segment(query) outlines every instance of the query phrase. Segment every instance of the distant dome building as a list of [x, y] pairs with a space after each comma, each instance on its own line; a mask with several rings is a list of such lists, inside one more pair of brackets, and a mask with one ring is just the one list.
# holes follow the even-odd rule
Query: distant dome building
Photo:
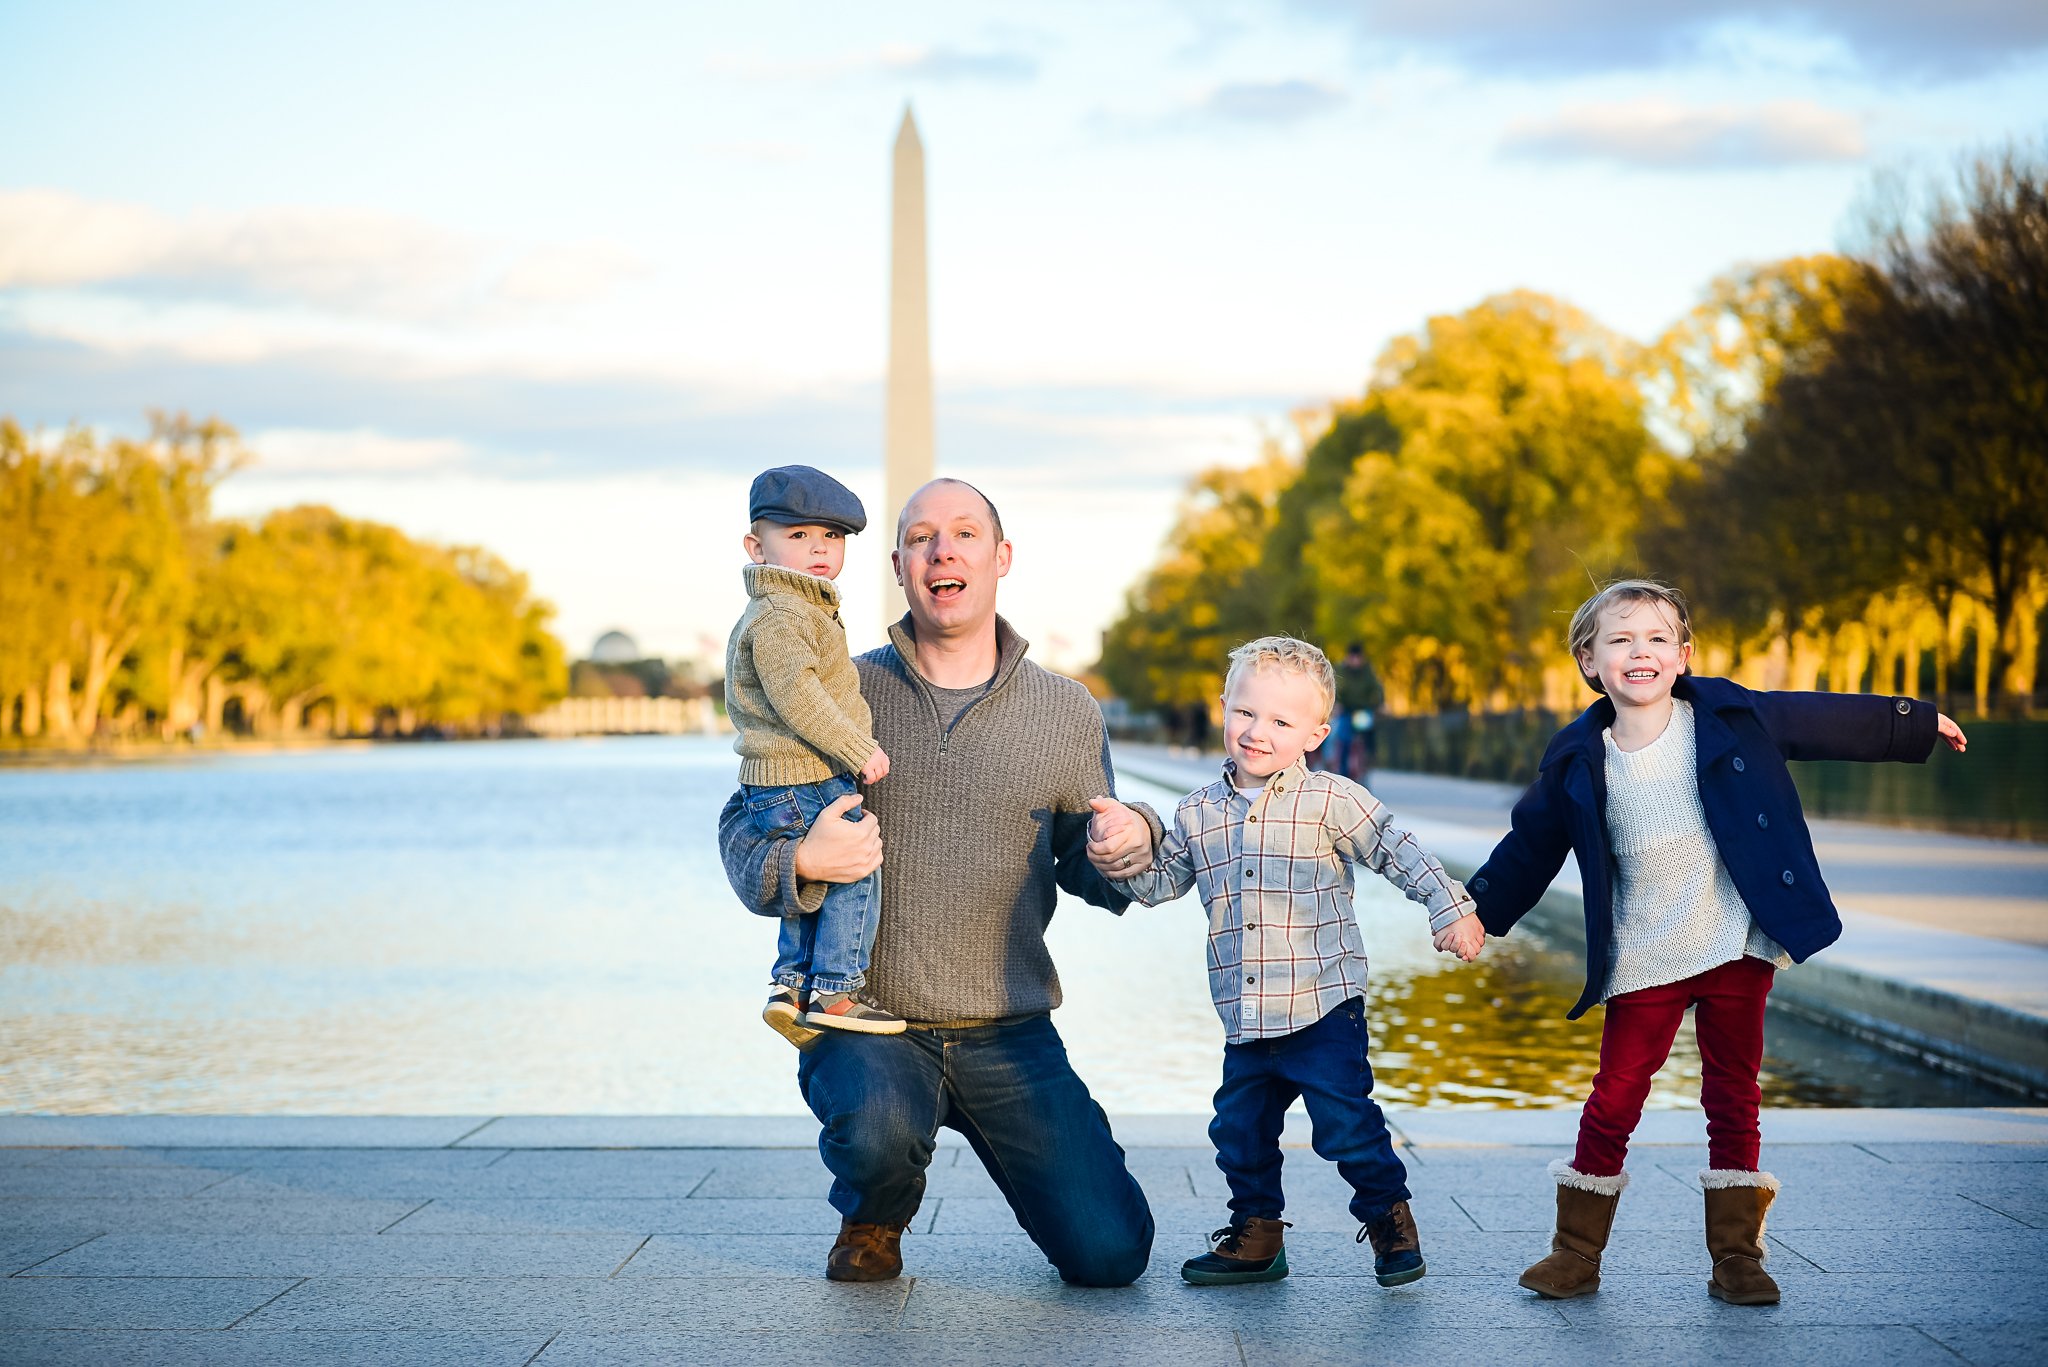
[[644, 658], [638, 643], [629, 635], [621, 631], [613, 630], [602, 634], [592, 646], [589, 657], [593, 662], [605, 664], [623, 664], [636, 662]]

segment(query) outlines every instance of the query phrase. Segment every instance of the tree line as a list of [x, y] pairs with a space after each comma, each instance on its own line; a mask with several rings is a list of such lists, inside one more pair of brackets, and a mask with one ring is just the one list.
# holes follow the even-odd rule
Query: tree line
[[268, 735], [491, 730], [562, 695], [567, 680], [563, 649], [549, 628], [553, 608], [532, 596], [525, 577], [482, 548], [433, 545], [317, 505], [286, 508], [255, 520], [215, 519], [210, 503], [217, 484], [247, 458], [232, 427], [155, 414], [145, 438], [107, 437], [76, 428], [51, 441], [34, 438], [12, 419], [0, 418], [0, 738], [74, 745], [95, 738], [214, 736], [231, 731]]
[[1369, 649], [1396, 711], [1578, 709], [1588, 696], [1563, 652], [1564, 622], [1595, 580], [1650, 573], [1682, 586], [1695, 602], [1701, 668], [1763, 686], [1962, 694], [1982, 711], [2027, 709], [2042, 675], [2042, 611], [2048, 607], [2048, 171], [2037, 152], [2015, 148], [1974, 161], [1915, 196], [1899, 191], [1869, 212], [1861, 250], [1743, 267], [1712, 282], [1694, 309], [1649, 345], [1616, 334], [1561, 300], [1527, 292], [1494, 297], [1390, 344], [1360, 397], [1303, 418], [1303, 453], [1293, 458], [1276, 441], [1252, 467], [1207, 470], [1192, 482], [1164, 549], [1105, 634], [1100, 673], [1134, 708], [1167, 710], [1214, 698], [1228, 646], [1275, 629]]

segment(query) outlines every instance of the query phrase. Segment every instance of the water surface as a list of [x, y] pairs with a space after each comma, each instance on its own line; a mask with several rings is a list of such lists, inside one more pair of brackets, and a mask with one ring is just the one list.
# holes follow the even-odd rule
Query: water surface
[[[773, 955], [774, 924], [742, 911], [725, 886], [714, 847], [716, 817], [737, 767], [725, 741], [687, 737], [378, 747], [95, 767], [0, 770], [0, 1109], [68, 1113], [799, 1113], [791, 1049], [756, 1019]], [[1367, 878], [1359, 908], [1373, 967], [1374, 1063], [1383, 1100], [1430, 1106], [1569, 1106], [1581, 1103], [1597, 1063], [1598, 1013], [1567, 1023], [1582, 971], [1576, 958], [1519, 936], [1494, 942], [1476, 967], [1431, 953], [1421, 910]], [[1206, 995], [1201, 914], [1192, 900], [1117, 917], [1064, 898], [1049, 935], [1068, 998], [1056, 1017], [1082, 1075], [1111, 1112], [1205, 1112], [1220, 1066], [1221, 1030]], [[1764, 1084], [1767, 1105], [1960, 1105], [2009, 1103], [2011, 1097], [1774, 1014]], [[1696, 1106], [1698, 1063], [1688, 1027], [1649, 1104]], [[1126, 793], [1168, 806], [1179, 794], [1133, 781]]]

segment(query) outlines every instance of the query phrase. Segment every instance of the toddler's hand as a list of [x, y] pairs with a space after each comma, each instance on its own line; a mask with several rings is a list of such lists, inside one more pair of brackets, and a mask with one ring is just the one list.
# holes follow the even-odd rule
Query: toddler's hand
[[1463, 961], [1468, 963], [1476, 960], [1484, 948], [1486, 933], [1476, 913], [1467, 913], [1438, 932], [1433, 939], [1433, 946], [1437, 951], [1453, 953]]
[[1091, 812], [1087, 856], [1096, 869], [1105, 876], [1116, 879], [1130, 879], [1144, 872], [1151, 863], [1151, 831], [1144, 819], [1127, 806], [1107, 797], [1090, 798]]
[[881, 747], [877, 745], [859, 772], [859, 779], [866, 784], [873, 784], [889, 774], [890, 764], [888, 757]]
[[1967, 742], [1966, 737], [1957, 723], [1945, 714], [1938, 714], [1937, 728], [1939, 736], [1954, 752], [1961, 753], [1966, 750]]

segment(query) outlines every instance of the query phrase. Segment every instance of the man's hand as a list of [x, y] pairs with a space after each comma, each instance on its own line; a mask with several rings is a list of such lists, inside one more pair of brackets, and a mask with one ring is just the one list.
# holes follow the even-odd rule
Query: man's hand
[[1114, 879], [1129, 879], [1147, 870], [1152, 862], [1152, 832], [1147, 822], [1129, 807], [1108, 797], [1097, 797], [1089, 801], [1091, 812], [1087, 855], [1092, 865], [1105, 876]]
[[1433, 939], [1433, 946], [1437, 951], [1453, 953], [1463, 961], [1468, 963], [1476, 960], [1484, 948], [1486, 933], [1476, 913], [1467, 913], [1438, 932]]
[[1966, 738], [1958, 724], [1945, 714], [1938, 714], [1937, 728], [1939, 736], [1954, 752], [1961, 753], [1966, 750], [1967, 742]]
[[878, 820], [870, 813], [863, 813], [858, 821], [845, 820], [845, 814], [862, 801], [858, 794], [846, 794], [825, 807], [797, 847], [795, 855], [796, 877], [803, 882], [856, 883], [881, 866], [882, 851]]
[[860, 769], [858, 776], [862, 783], [872, 785], [888, 774], [890, 767], [889, 758], [878, 744]]

